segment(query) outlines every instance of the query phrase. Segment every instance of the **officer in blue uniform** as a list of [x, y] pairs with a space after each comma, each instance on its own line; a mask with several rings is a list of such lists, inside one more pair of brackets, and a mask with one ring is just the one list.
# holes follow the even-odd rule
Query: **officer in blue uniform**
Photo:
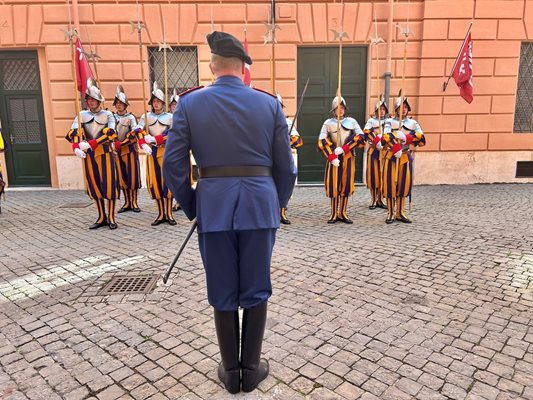
[[[241, 42], [230, 34], [215, 31], [207, 36], [212, 55], [210, 67], [216, 79], [214, 83], [204, 88], [193, 89], [181, 94], [168, 136], [163, 165], [164, 180], [190, 220], [197, 217], [199, 246], [206, 274], [208, 301], [214, 308], [215, 325], [222, 361], [218, 369], [218, 376], [230, 393], [254, 390], [269, 373], [268, 361], [260, 358], [267, 313], [267, 301], [271, 294], [270, 266], [276, 231], [279, 226], [279, 209], [286, 206], [297, 175], [290, 148], [287, 124], [281, 106], [275, 96], [245, 86], [242, 80], [246, 64], [252, 63]], [[199, 180], [195, 191], [190, 184], [190, 149], [194, 155], [199, 171]], [[239, 307], [243, 307], [241, 357], [239, 361]]]

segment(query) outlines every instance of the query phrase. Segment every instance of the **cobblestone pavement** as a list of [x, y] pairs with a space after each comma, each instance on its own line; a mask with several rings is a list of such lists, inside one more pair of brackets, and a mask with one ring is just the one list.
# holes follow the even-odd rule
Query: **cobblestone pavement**
[[[355, 223], [327, 225], [328, 203], [321, 187], [297, 187], [287, 213], [293, 224], [279, 230], [272, 267], [273, 289], [263, 351], [271, 364], [271, 375], [252, 394], [231, 396], [219, 384], [215, 372], [219, 358], [211, 309], [207, 302], [203, 271], [195, 234], [179, 263], [179, 272], [167, 286], [159, 281], [153, 294], [100, 296], [96, 293], [114, 275], [163, 274], [191, 225], [181, 212], [177, 213], [178, 226], [149, 226], [157, 211], [143, 190], [140, 203], [143, 213], [118, 215], [119, 230], [87, 230], [95, 218], [95, 209], [80, 191], [8, 191], [0, 217], [0, 399], [8, 399], [242, 399], [485, 399], [490, 400], [533, 399], [533, 185], [417, 186], [413, 200], [413, 224], [384, 224], [385, 211], [367, 209], [368, 192], [359, 186], [348, 208]], [[60, 208], [81, 202], [82, 208]]]

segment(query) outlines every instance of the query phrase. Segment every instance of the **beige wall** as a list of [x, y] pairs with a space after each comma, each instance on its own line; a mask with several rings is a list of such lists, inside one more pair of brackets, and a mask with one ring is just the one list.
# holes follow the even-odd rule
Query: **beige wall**
[[[414, 36], [410, 37], [407, 52], [405, 90], [413, 106], [413, 116], [419, 120], [427, 136], [427, 146], [420, 150], [417, 183], [454, 183], [513, 181], [517, 160], [530, 160], [533, 147], [533, 134], [512, 134], [520, 47], [522, 41], [533, 40], [533, 1], [529, 0], [446, 0], [416, 1], [395, 2], [393, 23], [403, 25], [409, 20]], [[68, 10], [64, 2], [11, 0], [0, 2], [0, 26], [7, 25], [0, 29], [0, 49], [38, 48], [39, 54], [53, 186], [69, 187], [79, 179], [79, 174], [68, 167], [73, 162], [60, 159], [72, 155], [70, 145], [63, 139], [74, 113], [69, 47], [62, 32], [68, 25]], [[269, 13], [270, 1], [233, 2], [227, 1], [141, 2], [141, 16], [149, 30], [143, 33], [144, 46], [154, 46], [163, 41], [161, 21], [165, 21], [167, 42], [173, 45], [198, 45], [201, 84], [210, 84], [211, 78], [208, 66], [209, 52], [204, 37], [211, 29], [211, 14], [215, 29], [227, 31], [244, 40], [245, 26], [253, 60], [252, 73], [253, 85], [270, 91], [270, 47], [263, 45], [264, 24]], [[80, 1], [78, 8], [81, 38], [87, 48], [90, 38], [100, 59], [98, 70], [104, 95], [111, 100], [118, 83], [122, 83], [132, 103], [131, 110], [138, 115], [142, 112], [142, 95], [136, 35], [131, 33], [129, 21], [138, 19], [135, 2]], [[289, 114], [293, 114], [296, 106], [296, 55], [298, 46], [317, 45], [336, 45], [329, 29], [339, 23], [340, 2], [303, 1], [278, 2], [277, 7], [278, 24], [276, 52], [276, 86], [283, 97]], [[387, 38], [389, 10], [387, 2], [345, 2], [344, 29], [348, 35], [347, 44], [368, 44], [373, 33], [373, 14], [377, 15], [379, 37]], [[474, 102], [469, 105], [460, 98], [452, 79], [446, 93], [442, 93], [442, 85], [452, 66], [468, 26], [473, 19], [474, 61]], [[401, 85], [404, 48], [403, 39], [395, 28], [391, 51], [392, 75], [391, 94], [397, 93]], [[368, 105], [377, 99], [376, 62], [369, 60]], [[470, 171], [459, 178], [452, 173], [454, 164], [459, 166], [472, 159]], [[386, 72], [387, 44], [380, 44], [380, 73]]]

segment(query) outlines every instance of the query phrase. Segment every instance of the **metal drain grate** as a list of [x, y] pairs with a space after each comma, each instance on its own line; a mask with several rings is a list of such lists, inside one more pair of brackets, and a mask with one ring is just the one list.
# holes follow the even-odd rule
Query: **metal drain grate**
[[154, 288], [159, 276], [150, 275], [148, 276], [117, 276], [112, 278], [97, 294], [98, 295], [130, 294], [149, 294]]
[[85, 208], [91, 205], [93, 203], [83, 202], [73, 202], [69, 203], [66, 203], [58, 207], [59, 208]]

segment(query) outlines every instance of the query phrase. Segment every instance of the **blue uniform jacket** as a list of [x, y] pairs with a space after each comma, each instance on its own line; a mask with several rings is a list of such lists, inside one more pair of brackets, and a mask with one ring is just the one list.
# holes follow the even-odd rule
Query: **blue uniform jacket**
[[[221, 76], [210, 86], [190, 92], [181, 97], [173, 116], [173, 123], [168, 135], [163, 163], [163, 176], [166, 183], [190, 220], [197, 217], [199, 233], [223, 231], [279, 228], [279, 208], [286, 206], [292, 192], [296, 176], [296, 170], [290, 149], [288, 129], [284, 114], [276, 98], [245, 86], [240, 78], [232, 76]], [[200, 179], [195, 190], [191, 188], [189, 178], [190, 166], [188, 150], [192, 150], [198, 168], [220, 166], [267, 166], [272, 168], [273, 177], [229, 177]]]

